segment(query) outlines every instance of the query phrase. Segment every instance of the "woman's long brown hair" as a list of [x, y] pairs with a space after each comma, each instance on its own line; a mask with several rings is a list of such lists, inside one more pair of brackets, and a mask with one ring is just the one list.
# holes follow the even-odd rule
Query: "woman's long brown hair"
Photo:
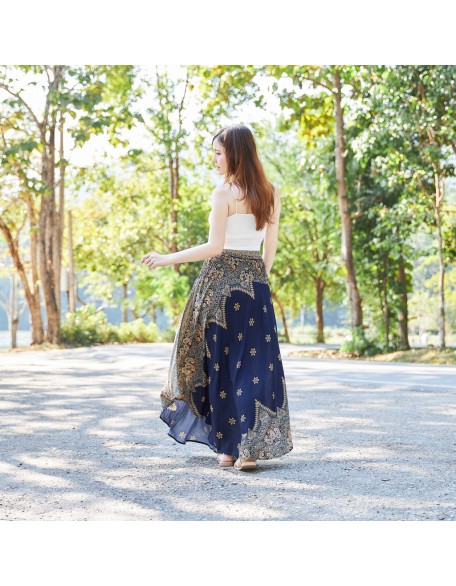
[[256, 219], [256, 229], [260, 230], [264, 227], [266, 222], [271, 223], [271, 219], [274, 209], [274, 197], [275, 187], [267, 178], [257, 152], [256, 144], [251, 129], [238, 123], [221, 129], [213, 136], [212, 145], [215, 139], [224, 147], [227, 165], [226, 182], [236, 184], [244, 195], [242, 199], [246, 198]]

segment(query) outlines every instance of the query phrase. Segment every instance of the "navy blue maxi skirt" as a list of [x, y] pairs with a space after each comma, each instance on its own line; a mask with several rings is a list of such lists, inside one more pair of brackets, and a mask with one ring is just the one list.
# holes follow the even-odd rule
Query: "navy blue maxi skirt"
[[266, 459], [277, 458], [292, 450], [292, 444], [286, 386], [277, 333], [277, 326], [265, 264], [259, 251], [224, 249], [221, 254], [205, 260], [200, 273], [194, 283], [176, 331], [167, 381], [161, 393], [162, 410], [160, 417], [169, 427], [169, 435], [179, 443], [191, 441], [207, 444], [214, 452], [245, 458]]

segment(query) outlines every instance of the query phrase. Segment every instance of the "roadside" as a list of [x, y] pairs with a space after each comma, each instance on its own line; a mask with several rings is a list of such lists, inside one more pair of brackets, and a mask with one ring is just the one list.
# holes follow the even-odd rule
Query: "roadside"
[[289, 353], [289, 355], [294, 357], [313, 358], [335, 359], [344, 360], [363, 360], [385, 362], [418, 363], [424, 364], [447, 365], [456, 365], [456, 348], [447, 348], [443, 351], [436, 348], [413, 348], [407, 351], [397, 351], [385, 354], [379, 354], [372, 356], [358, 357], [342, 352], [336, 348], [329, 348], [323, 346], [319, 348], [311, 347], [298, 349]]
[[[357, 357], [340, 351], [340, 344], [297, 344], [280, 342], [285, 354], [294, 357], [345, 360], [363, 360], [387, 362], [419, 363], [424, 364], [447, 365], [456, 365], [456, 349], [453, 345], [442, 351], [430, 346], [426, 348], [420, 347], [414, 347], [408, 351], [400, 351], [363, 357]], [[20, 332], [23, 336], [18, 338], [19, 347], [13, 350], [7, 347], [5, 332], [0, 332], [4, 339], [0, 338], [0, 353], [14, 353], [56, 350], [72, 350], [62, 345], [48, 344], [46, 343], [40, 346], [30, 346], [29, 332]], [[92, 347], [103, 347], [96, 345]]]

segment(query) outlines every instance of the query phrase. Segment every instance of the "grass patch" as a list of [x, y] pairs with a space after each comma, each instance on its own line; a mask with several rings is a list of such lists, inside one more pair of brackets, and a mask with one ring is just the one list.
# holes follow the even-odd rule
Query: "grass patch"
[[442, 365], [456, 365], [456, 349], [450, 348], [443, 350], [432, 348], [425, 348], [423, 349], [413, 349], [406, 351], [398, 351], [372, 357], [373, 360], [381, 361], [396, 362], [423, 363]]
[[337, 359], [368, 360], [373, 361], [417, 363], [443, 365], [456, 365], [456, 349], [452, 348], [441, 350], [434, 348], [426, 348], [422, 349], [413, 349], [406, 351], [397, 351], [385, 354], [376, 354], [372, 356], [364, 357], [357, 357], [352, 354], [333, 349], [322, 349], [302, 350], [290, 352], [289, 356], [294, 357]]

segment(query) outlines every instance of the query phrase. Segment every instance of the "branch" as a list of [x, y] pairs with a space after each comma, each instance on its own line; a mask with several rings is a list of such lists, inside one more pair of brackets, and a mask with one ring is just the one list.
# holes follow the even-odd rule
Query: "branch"
[[50, 67], [46, 66], [44, 68], [48, 82], [48, 85], [51, 85], [51, 81], [49, 73], [49, 68]]
[[311, 77], [305, 76], [300, 76], [300, 78], [305, 80], [309, 81], [315, 85], [319, 85], [326, 89], [326, 90], [330, 92], [331, 95], [335, 94], [334, 90], [326, 85], [326, 84]]
[[183, 109], [186, 94], [189, 80], [189, 71], [187, 67], [184, 93], [178, 110], [179, 114], [179, 129], [181, 126], [181, 113]]
[[272, 158], [268, 155], [263, 155], [266, 160], [274, 167], [281, 177], [285, 178], [285, 175], [280, 164], [275, 157], [273, 158]]
[[18, 311], [18, 318], [20, 319], [26, 310], [27, 308], [27, 303], [25, 302], [23, 302], [21, 307]]
[[[314, 242], [318, 242], [319, 239], [318, 234], [318, 226], [316, 218], [314, 217], [312, 222], [311, 223], [314, 229]], [[316, 253], [316, 258], [319, 263], [320, 259], [320, 258], [318, 254], [318, 248], [315, 249]], [[308, 223], [309, 225], [309, 229], [310, 227], [310, 223]]]
[[[310, 279], [314, 280], [316, 279], [316, 275], [311, 272], [308, 267], [309, 263], [305, 263], [304, 260], [301, 265], [303, 270], [307, 275]], [[295, 243], [292, 243], [290, 239], [285, 235], [282, 235], [283, 239], [289, 244], [292, 249], [295, 249], [296, 247]], [[285, 278], [283, 282], [282, 282], [280, 286], [281, 286], [286, 282], [287, 278]]]
[[18, 238], [20, 233], [24, 227], [27, 222], [28, 219], [27, 214], [24, 214], [23, 220], [21, 225], [20, 226], [17, 230], [16, 234], [16, 238]]
[[423, 182], [421, 177], [418, 177], [418, 182], [423, 192], [428, 196], [430, 195], [425, 186]]
[[6, 84], [0, 83], [0, 88], [5, 90], [6, 91], [11, 95], [15, 97], [21, 101], [30, 113], [40, 132], [41, 134], [41, 124], [33, 111], [29, 105], [25, 101], [20, 94], [12, 91]]
[[87, 306], [87, 302], [83, 301], [79, 296], [79, 294], [77, 294], [77, 299], [81, 304], [85, 306], [86, 304]]
[[12, 236], [11, 232], [9, 228], [0, 215], [0, 230], [3, 234], [5, 239], [7, 242], [8, 248], [14, 264], [21, 278], [24, 290], [27, 298], [31, 298], [32, 296], [29, 285], [27, 281], [25, 268], [20, 258], [19, 251], [16, 245], [16, 241]]

